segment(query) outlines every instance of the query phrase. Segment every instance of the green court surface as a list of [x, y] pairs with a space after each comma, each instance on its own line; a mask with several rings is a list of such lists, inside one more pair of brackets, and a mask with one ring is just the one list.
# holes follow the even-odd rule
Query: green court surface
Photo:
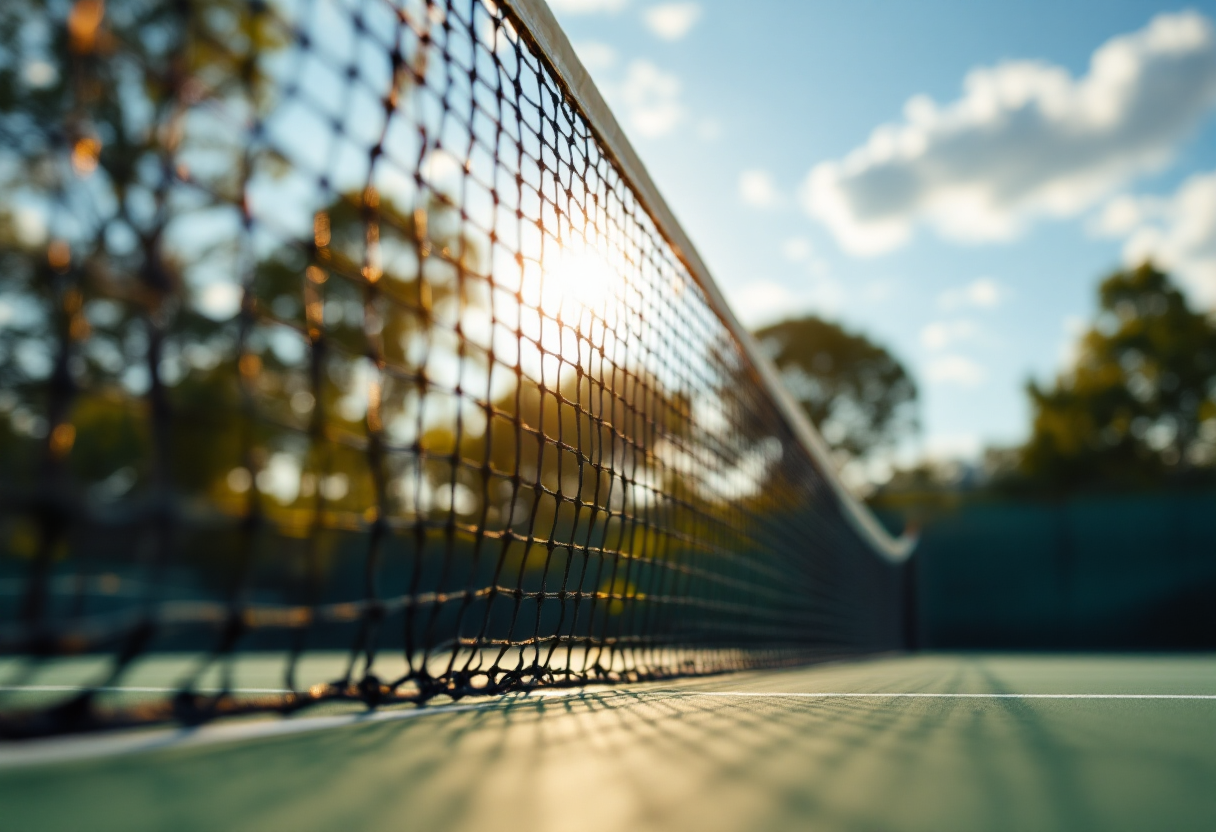
[[1216, 830], [1216, 656], [1021, 656], [974, 654], [896, 657], [650, 685], [569, 691], [378, 713], [371, 719], [340, 713], [309, 712], [295, 718], [233, 722], [189, 732], [164, 730], [0, 747], [0, 827], [7, 829], [136, 829], [671, 830]]

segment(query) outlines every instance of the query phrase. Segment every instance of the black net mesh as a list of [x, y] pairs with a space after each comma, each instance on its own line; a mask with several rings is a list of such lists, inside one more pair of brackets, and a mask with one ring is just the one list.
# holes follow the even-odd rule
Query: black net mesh
[[[198, 0], [80, 0], [74, 3], [9, 0], [0, 11], [0, 177], [0, 470], [0, 682], [4, 732], [20, 735], [299, 706], [341, 697], [375, 704], [564, 684], [647, 679], [779, 664], [895, 646], [900, 618], [895, 573], [862, 540], [704, 289], [663, 236], [574, 99], [509, 9], [490, 0]], [[153, 659], [173, 671], [168, 693], [113, 699]], [[237, 679], [253, 660], [274, 678], [252, 692]], [[20, 691], [63, 689], [33, 704]]]

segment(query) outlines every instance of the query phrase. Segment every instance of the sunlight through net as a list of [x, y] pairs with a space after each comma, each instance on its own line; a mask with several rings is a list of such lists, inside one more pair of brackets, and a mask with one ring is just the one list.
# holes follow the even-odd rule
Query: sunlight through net
[[[510, 6], [490, 0], [301, 0], [181, 2], [79, 0], [73, 4], [13, 0], [0, 13], [3, 84], [13, 92], [0, 105], [0, 385], [0, 686], [12, 691], [63, 678], [71, 690], [49, 704], [0, 699], [4, 733], [15, 736], [299, 706], [337, 698], [380, 704], [567, 684], [640, 680], [781, 664], [899, 645], [899, 577], [851, 523], [828, 474], [793, 429], [701, 276], [676, 253], [588, 114]], [[176, 694], [134, 699], [110, 696], [155, 656], [174, 656]], [[275, 683], [255, 694], [239, 687], [249, 656], [274, 669]]]

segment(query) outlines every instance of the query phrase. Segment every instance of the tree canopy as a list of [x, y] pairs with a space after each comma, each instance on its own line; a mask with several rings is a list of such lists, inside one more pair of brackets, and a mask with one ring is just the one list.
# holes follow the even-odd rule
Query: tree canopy
[[1189, 478], [1211, 476], [1216, 464], [1216, 325], [1211, 316], [1192, 309], [1166, 274], [1147, 263], [1138, 268], [1111, 274], [1099, 287], [1100, 312], [1081, 340], [1075, 365], [1061, 374], [1050, 388], [1031, 383], [1028, 387], [1034, 413], [1032, 436], [1021, 452], [1020, 472], [1037, 484], [1057, 489], [1085, 487], [1146, 487]]
[[785, 321], [759, 330], [754, 335], [778, 367], [787, 386], [836, 453], [845, 461], [866, 459], [877, 451], [890, 448], [917, 429], [915, 407], [917, 393], [914, 382], [900, 362], [887, 350], [860, 334], [850, 332], [838, 325], [813, 315]]

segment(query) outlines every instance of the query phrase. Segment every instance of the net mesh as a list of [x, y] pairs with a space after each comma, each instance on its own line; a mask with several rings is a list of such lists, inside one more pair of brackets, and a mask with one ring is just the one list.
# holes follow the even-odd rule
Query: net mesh
[[[4, 469], [0, 525], [0, 685], [9, 693], [77, 673], [61, 698], [36, 704], [8, 695], [0, 725], [13, 736], [305, 705], [344, 697], [373, 705], [562, 684], [649, 679], [780, 664], [897, 645], [899, 614], [894, 574], [849, 524], [829, 482], [785, 419], [706, 290], [664, 237], [584, 112], [509, 7], [486, 0], [319, 0], [39, 3], [13, 0], [2, 9], [0, 205], [0, 468]], [[156, 656], [172, 657], [174, 694], [107, 700]], [[235, 681], [248, 656], [274, 669], [278, 682], [250, 694]]]

